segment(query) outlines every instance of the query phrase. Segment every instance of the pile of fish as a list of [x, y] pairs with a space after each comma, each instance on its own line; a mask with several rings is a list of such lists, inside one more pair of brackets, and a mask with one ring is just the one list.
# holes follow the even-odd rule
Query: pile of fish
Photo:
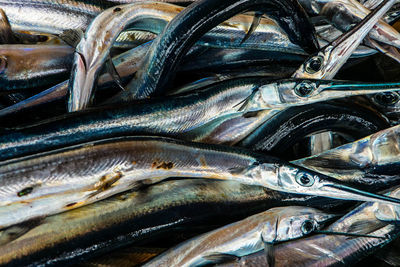
[[0, 266], [7, 266], [329, 266], [400, 266], [400, 42], [400, 3], [393, 0], [167, 0], [0, 0]]

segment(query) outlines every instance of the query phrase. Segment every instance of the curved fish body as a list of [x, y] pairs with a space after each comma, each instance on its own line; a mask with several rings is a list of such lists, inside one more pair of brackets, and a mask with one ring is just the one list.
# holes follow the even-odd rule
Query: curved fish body
[[[345, 95], [372, 93], [387, 91], [398, 90], [398, 84], [394, 83], [383, 86], [371, 84], [363, 84], [359, 86], [342, 82], [316, 80], [318, 81], [288, 80], [272, 81], [268, 78], [256, 77], [243, 77], [220, 82], [207, 86], [193, 94], [188, 94], [170, 97], [167, 103], [164, 99], [139, 101], [135, 104], [129, 103], [117, 108], [113, 106], [67, 115], [20, 129], [10, 129], [9, 133], [2, 135], [0, 145], [0, 160], [4, 160], [53, 149], [81, 143], [110, 137], [137, 134], [149, 134], [183, 138], [190, 141], [194, 140], [198, 141], [207, 140], [211, 143], [218, 143], [222, 141], [218, 133], [222, 130], [228, 132], [226, 125], [230, 125], [232, 130], [237, 125], [230, 123], [224, 124], [227, 120], [233, 121], [240, 116], [260, 122], [264, 119], [256, 116], [259, 111], [268, 110], [278, 110], [288, 107], [323, 101], [328, 99], [341, 98]], [[234, 129], [235, 134], [230, 134], [225, 137], [224, 143], [236, 142], [243, 137], [238, 127]], [[303, 87], [312, 88], [307, 98], [297, 94], [295, 88]], [[242, 125], [258, 126], [246, 120]], [[242, 131], [248, 133], [253, 129], [247, 128]], [[213, 135], [219, 136], [214, 142]]]
[[[267, 0], [251, 1], [247, 0], [239, 1], [217, 1], [203, 0], [193, 4], [180, 13], [172, 20], [153, 44], [151, 49], [147, 55], [144, 68], [139, 71], [136, 79], [132, 80], [128, 86], [129, 90], [121, 94], [118, 99], [127, 100], [141, 98], [151, 95], [162, 95], [172, 80], [181, 59], [192, 46], [201, 36], [214, 27], [236, 14], [242, 12], [249, 10], [255, 10], [268, 13], [271, 7], [278, 10], [279, 14], [275, 17], [282, 29], [286, 31], [290, 39], [293, 43], [298, 44], [307, 52], [318, 50], [318, 45], [314, 29], [303, 9], [299, 8], [297, 1], [281, 1]], [[198, 24], [201, 17], [201, 25]]]
[[[345, 235], [328, 235], [320, 234], [298, 240], [277, 245], [274, 250], [275, 262], [275, 266], [328, 266], [349, 265], [354, 264], [390, 242], [399, 236], [399, 228], [398, 224], [390, 223], [398, 220], [398, 216], [392, 217], [390, 222], [382, 221], [377, 219], [376, 215], [379, 208], [376, 204], [370, 203], [365, 203], [356, 208], [325, 229], [323, 231], [333, 232], [361, 234], [371, 235], [376, 237], [349, 237]], [[268, 266], [265, 254], [258, 253], [251, 256], [245, 257], [238, 262], [224, 265], [225, 266]], [[398, 195], [395, 190], [392, 194]]]
[[[9, 234], [18, 226], [9, 228], [0, 233], [1, 238], [0, 255], [0, 265], [26, 266], [30, 264], [35, 266], [42, 265], [46, 266], [67, 263], [71, 264], [80, 259], [90, 257], [98, 252], [105, 251], [127, 245], [144, 238], [154, 237], [166, 231], [172, 231], [177, 227], [188, 227], [204, 226], [204, 222], [217, 223], [223, 225], [266, 210], [275, 206], [299, 205], [304, 201], [313, 206], [324, 207], [333, 200], [324, 201], [324, 199], [306, 196], [300, 197], [296, 195], [284, 194], [259, 187], [224, 181], [206, 181], [198, 179], [186, 179], [169, 181], [154, 185], [137, 192], [127, 192], [87, 206], [41, 219], [24, 227], [20, 225], [24, 231], [19, 231], [17, 236]], [[227, 215], [226, 210], [231, 210]], [[59, 251], [65, 252], [60, 255]]]
[[[0, 117], [2, 117], [24, 110], [66, 98], [68, 93], [68, 80], [58, 84], [31, 97], [21, 101], [15, 104], [0, 110]], [[147, 51], [151, 43], [145, 43], [135, 48], [120, 54], [112, 59], [117, 72], [123, 80], [128, 79], [135, 73], [140, 66], [140, 61]], [[115, 82], [112, 76], [107, 73], [104, 73], [99, 77], [98, 84], [101, 88], [109, 86]], [[68, 69], [70, 69], [72, 62], [72, 54], [70, 54], [71, 58], [71, 62], [69, 62]], [[70, 49], [72, 53], [74, 52]]]
[[5, 91], [19, 89], [34, 88], [40, 86], [47, 86], [67, 78], [72, 65], [73, 50], [70, 46], [56, 45], [0, 45], [0, 87], [1, 87], [0, 91]]
[[359, 139], [390, 127], [386, 118], [369, 109], [354, 105], [350, 106], [342, 103], [315, 103], [311, 105], [288, 108], [280, 112], [263, 124], [248, 136], [239, 142], [238, 146], [250, 148], [263, 153], [276, 155], [282, 158], [291, 159], [286, 157], [290, 154], [286, 152], [300, 142], [306, 142], [305, 138], [324, 131], [328, 131], [340, 133], [349, 138], [349, 142]]
[[[91, 23], [84, 36], [77, 47], [74, 60], [73, 72], [70, 79], [70, 98], [68, 108], [69, 112], [83, 110], [90, 104], [94, 87], [101, 68], [105, 62], [112, 46], [118, 36], [129, 24], [142, 22], [147, 20], [154, 21], [160, 20], [164, 22], [176, 17], [175, 21], [181, 18], [175, 14], [168, 13], [168, 10], [174, 9], [179, 12], [184, 8], [164, 3], [151, 2], [149, 3], [140, 3], [123, 5], [109, 9], [103, 12]], [[257, 6], [257, 3], [252, 4], [246, 3], [235, 12], [230, 11], [219, 19], [212, 18], [215, 22], [215, 26], [236, 14], [253, 6]], [[158, 40], [163, 38], [161, 35], [153, 44], [149, 54], [156, 49], [163, 52], [163, 49], [157, 49]], [[171, 52], [173, 47], [177, 47], [179, 42], [176, 41], [174, 36], [174, 41], [167, 46]], [[223, 9], [229, 7], [229, 3], [225, 3], [217, 8]], [[231, 23], [229, 21], [224, 24], [233, 25], [233, 28], [237, 27], [237, 22]], [[280, 40], [279, 44], [291, 44], [285, 40]], [[200, 13], [195, 12], [197, 23]], [[240, 45], [241, 39], [236, 39], [237, 45]], [[230, 42], [231, 35], [224, 42]], [[155, 74], [161, 73], [160, 71], [149, 72]], [[279, 17], [278, 21], [284, 21], [289, 23]], [[295, 20], [296, 16], [290, 18], [290, 20]], [[217, 36], [221, 32], [216, 29]], [[150, 23], [150, 25], [159, 25], [156, 23]], [[196, 35], [198, 40], [202, 35]], [[163, 46], [168, 41], [163, 40]], [[205, 26], [209, 30], [214, 28]], [[196, 12], [203, 9], [197, 8]], [[275, 43], [271, 47], [277, 47]], [[194, 39], [191, 45], [197, 40]], [[263, 0], [269, 2], [273, 0]], [[251, 19], [247, 22], [251, 24]], [[201, 33], [205, 34], [207, 30]], [[175, 35], [181, 37], [184, 35]], [[128, 85], [129, 88], [134, 85]], [[208, 12], [202, 11], [209, 15]], [[311, 35], [314, 37], [312, 30]], [[213, 4], [205, 4], [211, 6]], [[191, 21], [192, 25], [195, 22]], [[161, 28], [164, 28], [165, 23]], [[168, 26], [164, 31], [167, 31]], [[177, 54], [174, 51], [173, 55]]]
[[315, 224], [319, 228], [326, 221], [334, 217], [334, 215], [325, 213], [312, 208], [294, 206], [292, 207], [274, 208], [252, 216], [238, 222], [223, 227], [189, 240], [177, 246], [170, 249], [153, 259], [149, 263], [142, 265], [147, 267], [154, 266], [198, 266], [215, 263], [215, 259], [219, 256], [230, 255], [233, 257], [240, 257], [257, 252], [264, 249], [266, 240], [271, 236], [274, 237], [274, 242], [282, 242], [300, 238], [305, 235], [301, 229], [303, 224], [309, 221]]
[[70, 96], [68, 108], [69, 112], [82, 110], [87, 107], [91, 100], [93, 90], [101, 70], [108, 57], [113, 44], [116, 40], [118, 36], [128, 25], [141, 20], [159, 20], [163, 21], [167, 20], [164, 10], [175, 7], [181, 10], [181, 8], [170, 4], [153, 2], [138, 3], [118, 6], [108, 9], [103, 12], [94, 19], [86, 31], [76, 48], [76, 50], [69, 85]]

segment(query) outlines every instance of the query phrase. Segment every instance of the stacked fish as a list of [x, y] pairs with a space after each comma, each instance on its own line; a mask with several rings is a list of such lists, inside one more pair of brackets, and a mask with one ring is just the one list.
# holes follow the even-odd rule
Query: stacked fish
[[400, 90], [400, 35], [399, 31], [400, 5], [394, 0], [171, 0], [164, 1], [135, 0], [0, 0], [0, 266], [42, 266], [67, 265], [90, 266], [325, 266], [368, 264], [399, 267], [400, 203]]

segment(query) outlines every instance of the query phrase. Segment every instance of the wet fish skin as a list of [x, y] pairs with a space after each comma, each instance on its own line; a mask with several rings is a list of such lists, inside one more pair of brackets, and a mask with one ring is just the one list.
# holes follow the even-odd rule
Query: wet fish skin
[[292, 206], [294, 207], [283, 207], [273, 208], [240, 221], [233, 223], [191, 239], [182, 243], [177, 246], [170, 249], [143, 265], [147, 267], [152, 266], [198, 266], [215, 263], [215, 259], [211, 259], [211, 255], [216, 258], [220, 255], [232, 255], [232, 257], [242, 257], [264, 249], [266, 241], [282, 242], [300, 238], [305, 235], [301, 229], [305, 222], [314, 222], [316, 229], [321, 228], [324, 222], [334, 217], [334, 215], [325, 213], [311, 208]]
[[113, 43], [115, 42], [119, 34], [128, 25], [136, 21], [148, 19], [153, 20], [159, 19], [163, 20], [165, 16], [162, 10], [175, 7], [173, 5], [153, 2], [141, 3], [117, 6], [104, 11], [92, 21], [76, 48], [74, 59], [69, 85], [70, 96], [68, 104], [68, 109], [70, 112], [82, 110], [91, 102], [92, 92], [97, 82], [97, 79], [101, 69], [106, 61]]
[[[362, 177], [370, 180], [371, 187], [375, 183], [376, 179], [391, 179], [399, 177], [399, 158], [400, 152], [399, 148], [400, 126], [394, 126], [380, 131], [356, 141], [341, 146], [301, 160], [293, 161], [294, 164], [307, 166], [316, 171], [334, 176], [348, 177], [351, 179]], [[335, 164], [335, 170], [329, 164]]]
[[[336, 0], [326, 4], [322, 9], [320, 14], [325, 16], [332, 21], [333, 25], [343, 31], [347, 31], [351, 29], [354, 24], [359, 22], [369, 14], [370, 10], [361, 5], [356, 1], [342, 0]], [[392, 27], [381, 19], [371, 30], [368, 35], [374, 40], [399, 48], [400, 46], [400, 34]], [[338, 14], [338, 9], [342, 14], [340, 17]]]
[[[161, 181], [169, 177], [181, 177], [206, 178], [235, 181], [246, 184], [262, 186], [274, 190], [290, 193], [321, 196], [345, 200], [372, 201], [394, 204], [400, 203], [398, 199], [392, 199], [363, 191], [350, 187], [338, 180], [283, 162], [276, 158], [255, 154], [245, 150], [194, 143], [188, 143], [171, 139], [151, 137], [133, 137], [108, 139], [27, 157], [19, 160], [12, 160], [0, 167], [0, 180], [1, 184], [0, 199], [0, 227], [3, 228], [30, 220], [54, 214], [89, 204], [127, 190]], [[86, 164], [82, 166], [83, 159]]]
[[4, 10], [9, 20], [11, 25], [14, 30], [27, 30], [55, 34], [59, 34], [68, 29], [79, 29], [84, 30], [94, 17], [106, 8], [112, 7], [115, 3], [102, 0], [98, 1], [92, 0], [87, 1], [75, 0], [54, 0], [50, 1], [44, 0], [18, 0], [14, 1], [2, 0], [0, 3], [0, 8]]
[[[365, 137], [365, 136], [388, 128], [390, 125], [386, 118], [368, 109], [354, 105], [350, 107], [347, 103], [340, 102], [336, 103], [317, 103], [300, 107], [293, 107], [282, 111], [260, 127], [256, 129], [253, 133], [238, 143], [238, 146], [245, 147], [268, 154], [276, 155], [282, 158], [289, 159], [285, 152], [305, 137], [325, 130], [341, 133], [351, 137], [355, 140]], [[342, 165], [344, 162], [339, 161], [336, 163]], [[314, 164], [319, 165], [316, 160]], [[322, 157], [319, 160], [324, 161]], [[339, 165], [335, 171], [338, 171]], [[351, 169], [350, 173], [355, 171]], [[343, 177], [343, 173], [339, 176]], [[327, 162], [330, 159], [326, 158]]]
[[[392, 216], [390, 222], [385, 222], [376, 218], [377, 211], [380, 210], [379, 204], [368, 203], [364, 203], [348, 213], [328, 227], [323, 231], [348, 233], [365, 234], [382, 237], [383, 238], [360, 237], [350, 237], [343, 235], [329, 235], [319, 234], [285, 243], [279, 244], [274, 248], [275, 262], [275, 266], [328, 266], [349, 265], [354, 264], [390, 242], [399, 236], [399, 225], [390, 223], [399, 219], [397, 216]], [[221, 265], [219, 266], [268, 266], [264, 252], [260, 252], [243, 258], [238, 261]], [[391, 196], [398, 196], [398, 189], [392, 189]]]
[[[127, 86], [132, 91], [120, 94], [120, 98], [125, 101], [130, 99], [141, 98], [151, 95], [161, 95], [167, 88], [171, 80], [182, 57], [196, 41], [202, 35], [215, 26], [237, 13], [260, 6], [273, 6], [278, 7], [285, 4], [285, 7], [280, 8], [278, 12], [283, 12], [276, 17], [282, 28], [286, 31], [293, 42], [298, 43], [308, 52], [317, 50], [318, 46], [313, 27], [311, 26], [308, 18], [301, 8], [299, 9], [298, 3], [293, 1], [284, 2], [270, 1], [266, 0], [262, 1], [211, 1], [205, 0], [194, 3], [183, 11], [171, 21], [157, 40], [153, 45], [151, 50], [147, 55], [146, 63], [144, 67], [134, 80]], [[202, 25], [197, 26], [198, 21], [198, 17], [203, 17]], [[191, 32], [190, 38], [187, 38], [185, 32]], [[183, 37], [177, 40], [176, 36]]]
[[[165, 99], [155, 99], [122, 105], [118, 107], [111, 106], [63, 116], [19, 129], [10, 129], [9, 133], [1, 136], [0, 149], [0, 161], [57, 148], [109, 137], [134, 134], [148, 134], [168, 136], [172, 137], [176, 136], [188, 140], [207, 140], [212, 143], [221, 142], [236, 142], [240, 140], [228, 138], [244, 137], [228, 135], [226, 140], [212, 141], [211, 136], [213, 131], [219, 131], [219, 126], [226, 121], [242, 116], [246, 118], [254, 117], [256, 112], [272, 108], [279, 109], [286, 105], [278, 102], [273, 103], [271, 96], [281, 94], [281, 89], [293, 84], [295, 80], [283, 80], [278, 83], [269, 78], [255, 77], [241, 77], [210, 85], [195, 93], [171, 97], [166, 105]], [[292, 98], [293, 102], [288, 102], [286, 106], [303, 104], [303, 98], [297, 96]], [[325, 88], [330, 85], [332, 81], [317, 81], [319, 87]], [[395, 90], [395, 87], [380, 87], [384, 90]]]
[[18, 89], [34, 88], [40, 86], [47, 86], [66, 78], [67, 74], [71, 67], [73, 50], [70, 46], [56, 45], [0, 45], [0, 59], [1, 63], [0, 84], [1, 88], [0, 91], [4, 91]]
[[[279, 176], [275, 171], [281, 168], [278, 159], [263, 157], [259, 159], [245, 151], [220, 147], [210, 148], [206, 145], [194, 144], [188, 146], [179, 141], [169, 139], [146, 137], [112, 139], [51, 152], [13, 161], [0, 167], [0, 180], [2, 184], [0, 195], [0, 218], [0, 227], [2, 228], [31, 219], [64, 211], [91, 203], [142, 184], [150, 184], [171, 177], [198, 177], [240, 181], [249, 184], [257, 185], [265, 179], [253, 172], [259, 169], [264, 172]], [[262, 162], [269, 162], [271, 167], [257, 166], [258, 159]], [[84, 167], [78, 167], [83, 158], [87, 162]], [[294, 171], [289, 167], [288, 171]]]
[[[144, 238], [153, 237], [167, 230], [171, 231], [176, 227], [183, 227], [204, 225], [204, 221], [215, 222], [226, 224], [276, 206], [298, 205], [306, 200], [310, 206], [329, 207], [336, 202], [319, 198], [285, 194], [255, 186], [250, 186], [228, 181], [206, 181], [199, 179], [186, 179], [167, 181], [154, 185], [137, 192], [129, 192], [83, 207], [63, 213], [44, 218], [40, 224], [30, 229], [28, 233], [18, 237], [12, 242], [0, 246], [0, 265], [24, 266], [29, 264], [51, 266], [64, 263], [73, 263], [79, 260], [91, 257], [101, 251], [108, 251], [119, 246], [131, 244]], [[232, 210], [228, 215], [224, 210]], [[59, 251], [66, 252], [60, 255]]]
[[[108, 9], [95, 18], [90, 25], [78, 46], [75, 54], [73, 70], [70, 80], [70, 97], [68, 107], [69, 112], [84, 110], [90, 104], [92, 97], [92, 93], [100, 70], [106, 60], [112, 45], [121, 31], [129, 24], [142, 22], [147, 20], [154, 21], [160, 20], [163, 28], [163, 21], [169, 21], [178, 12], [183, 9], [173, 5], [153, 2], [148, 3], [124, 5]], [[246, 3], [239, 7], [238, 12], [232, 11], [215, 21], [215, 26], [234, 15], [243, 9], [258, 5], [257, 3], [249, 3], [243, 0]], [[151, 54], [158, 44], [158, 39], [164, 38], [160, 36], [153, 44], [149, 54]], [[284, 23], [288, 23], [286, 20], [278, 18], [278, 22]], [[235, 25], [235, 23], [226, 22], [226, 25]], [[177, 42], [172, 42], [173, 47], [177, 47]], [[314, 33], [312, 27], [311, 32], [312, 37], [315, 38]], [[260, 1], [273, 2], [273, 0], [258, 0]], [[297, 16], [291, 16], [289, 20], [293, 20]], [[229, 36], [227, 39], [224, 43], [229, 43]], [[266, 25], [273, 25], [274, 23], [270, 22]], [[193, 39], [191, 46], [197, 40]], [[236, 42], [240, 45], [239, 37]], [[283, 40], [284, 45], [289, 42]], [[158, 25], [156, 22], [149, 25]], [[224, 9], [222, 5], [217, 8]], [[169, 11], [176, 9], [175, 13]], [[271, 47], [280, 47], [275, 45], [271, 45]], [[204, 35], [208, 30], [203, 30]], [[302, 12], [294, 11], [294, 14]], [[294, 31], [286, 29], [291, 33]], [[210, 30], [214, 27], [207, 27]], [[195, 14], [197, 17], [201, 14]], [[196, 36], [197, 39], [202, 36]], [[134, 85], [128, 85], [129, 88]], [[227, 3], [223, 3], [228, 7]], [[157, 71], [153, 73], [161, 73]], [[196, 9], [201, 11], [201, 8]], [[317, 46], [316, 39], [314, 40]]]

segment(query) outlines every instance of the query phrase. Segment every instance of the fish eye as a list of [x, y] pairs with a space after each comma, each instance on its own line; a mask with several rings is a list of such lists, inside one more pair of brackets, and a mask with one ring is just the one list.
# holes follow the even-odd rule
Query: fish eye
[[310, 74], [313, 74], [321, 70], [323, 62], [323, 58], [320, 56], [315, 56], [306, 62], [305, 69], [305, 71]]
[[305, 220], [301, 226], [301, 229], [302, 233], [306, 235], [306, 234], [310, 234], [314, 229], [315, 225], [313, 221], [311, 220], [306, 220], [306, 222]]
[[300, 83], [296, 85], [296, 86], [294, 89], [295, 93], [299, 96], [301, 97], [305, 97], [309, 96], [313, 92], [315, 88], [314, 87], [311, 83], [307, 81], [304, 81]]
[[301, 171], [297, 173], [295, 178], [297, 183], [301, 185], [302, 186], [309, 187], [313, 185], [315, 181], [315, 179], [312, 175]]

